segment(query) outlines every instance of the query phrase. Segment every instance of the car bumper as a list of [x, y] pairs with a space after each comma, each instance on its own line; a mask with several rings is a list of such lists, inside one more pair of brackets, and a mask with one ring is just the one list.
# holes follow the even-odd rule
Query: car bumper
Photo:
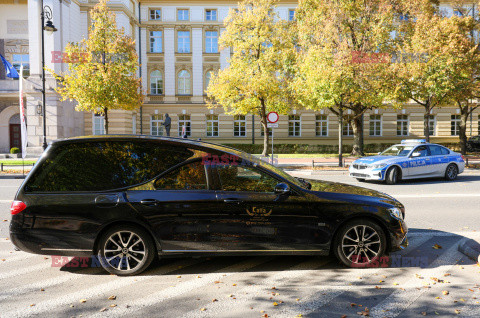
[[354, 169], [353, 167], [349, 167], [349, 176], [355, 178], [369, 180], [384, 180], [384, 173], [382, 170], [378, 169]]
[[404, 220], [398, 220], [397, 224], [394, 225], [390, 237], [390, 242], [391, 252], [392, 252], [404, 249], [408, 246], [408, 237], [407, 239], [408, 228]]

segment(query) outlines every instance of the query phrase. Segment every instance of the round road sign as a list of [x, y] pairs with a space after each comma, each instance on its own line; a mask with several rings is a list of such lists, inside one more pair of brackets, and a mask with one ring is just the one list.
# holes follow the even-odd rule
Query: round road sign
[[269, 112], [267, 115], [267, 121], [270, 123], [276, 123], [278, 121], [279, 117], [278, 113], [276, 112]]

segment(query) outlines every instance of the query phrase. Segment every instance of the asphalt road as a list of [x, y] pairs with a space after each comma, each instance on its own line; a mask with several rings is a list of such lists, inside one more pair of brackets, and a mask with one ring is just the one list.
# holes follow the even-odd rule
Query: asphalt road
[[[367, 183], [361, 185], [389, 193], [403, 202], [406, 206], [410, 245], [406, 250], [391, 254], [396, 263], [387, 268], [348, 269], [340, 266], [335, 259], [328, 257], [227, 257], [160, 260], [142, 275], [134, 277], [115, 277], [98, 268], [86, 268], [70, 267], [75, 263], [66, 261], [64, 266], [51, 266], [57, 259], [15, 251], [8, 239], [9, 203], [22, 180], [0, 180], [0, 317], [92, 317], [267, 317], [343, 317], [356, 317], [362, 314], [372, 317], [417, 317], [422, 315], [444, 317], [458, 316], [480, 317], [480, 267], [459, 252], [456, 247], [468, 238], [480, 239], [480, 219], [478, 215], [480, 208], [480, 174], [465, 175], [450, 184], [440, 180], [417, 181], [391, 186]], [[341, 173], [322, 172], [314, 175], [296, 174], [303, 176], [357, 184]]]

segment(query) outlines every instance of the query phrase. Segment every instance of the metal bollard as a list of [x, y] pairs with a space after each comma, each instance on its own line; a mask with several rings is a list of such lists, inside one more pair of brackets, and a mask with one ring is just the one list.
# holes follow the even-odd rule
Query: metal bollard
[[0, 171], [4, 172], [3, 171], [3, 165], [5, 164], [1, 163], [0, 164]]

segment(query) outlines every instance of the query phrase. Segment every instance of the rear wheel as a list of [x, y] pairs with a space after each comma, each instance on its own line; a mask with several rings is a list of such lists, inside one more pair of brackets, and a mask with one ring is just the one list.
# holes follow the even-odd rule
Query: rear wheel
[[386, 235], [380, 226], [374, 222], [364, 219], [359, 219], [348, 222], [340, 229], [336, 237], [334, 244], [334, 252], [337, 258], [345, 265], [351, 267], [368, 267], [374, 264], [378, 264], [380, 258], [386, 254]]
[[154, 258], [155, 252], [154, 242], [149, 234], [144, 230], [138, 227], [130, 225], [119, 225], [113, 227], [104, 233], [100, 239], [98, 245], [98, 250], [97, 255], [104, 269], [113, 274], [121, 276], [134, 275], [141, 273], [150, 265]]
[[399, 171], [398, 167], [392, 167], [386, 172], [386, 176], [385, 179], [386, 183], [391, 185], [396, 184], [399, 180]]
[[449, 164], [446, 169], [445, 174], [445, 179], [448, 181], [452, 181], [456, 179], [458, 175], [458, 169], [456, 165], [454, 164]]

